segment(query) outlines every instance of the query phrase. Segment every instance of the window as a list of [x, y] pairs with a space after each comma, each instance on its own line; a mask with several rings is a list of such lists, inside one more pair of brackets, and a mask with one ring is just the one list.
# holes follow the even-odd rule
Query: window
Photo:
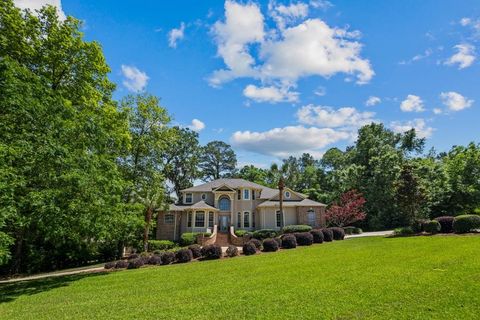
[[250, 213], [248, 212], [244, 212], [244, 225], [243, 223], [244, 228], [248, 228], [250, 227], [250, 223], [249, 219], [250, 217]]
[[285, 194], [285, 198], [288, 199], [291, 197], [291, 193], [288, 191], [286, 191]]
[[307, 224], [313, 227], [314, 225], [315, 227], [316, 218], [315, 211], [312, 209], [311, 209], [307, 211]]
[[191, 193], [186, 193], [185, 196], [185, 203], [192, 203], [193, 201], [193, 194]]
[[227, 197], [221, 197], [219, 201], [219, 207], [220, 211], [230, 211], [230, 199]]
[[255, 212], [252, 212], [252, 228], [255, 228]]
[[188, 213], [187, 220], [187, 227], [192, 227], [192, 213]]
[[255, 200], [255, 190], [252, 190], [252, 200]]
[[241, 228], [241, 212], [238, 212], [237, 217], [237, 228]]
[[164, 219], [164, 223], [167, 224], [173, 224], [174, 222], [174, 215], [172, 214], [165, 214]]
[[240, 200], [241, 200], [241, 191], [239, 188], [237, 191], [237, 199]]
[[245, 189], [243, 190], [244, 194], [244, 200], [249, 200], [250, 198], [250, 191], [249, 189]]
[[210, 228], [214, 227], [214, 214], [213, 212], [209, 212], [209, 214], [208, 227]]
[[276, 226], [278, 227], [282, 227], [283, 221], [283, 216], [281, 212], [280, 211], [276, 211]]
[[195, 215], [195, 227], [204, 227], [205, 225], [205, 213], [202, 211], [197, 211]]
[[207, 195], [204, 193], [201, 195], [201, 199], [205, 201], [207, 199]]

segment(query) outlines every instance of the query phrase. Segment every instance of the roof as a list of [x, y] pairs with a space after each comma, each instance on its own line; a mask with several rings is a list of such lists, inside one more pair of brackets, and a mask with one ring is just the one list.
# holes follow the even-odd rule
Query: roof
[[[326, 206], [325, 204], [308, 199], [304, 199], [300, 201], [283, 201], [283, 207], [322, 207]], [[278, 207], [280, 206], [279, 201], [275, 200], [269, 200], [262, 203], [257, 206], [258, 208], [267, 207]]]
[[223, 186], [227, 186], [233, 189], [246, 188], [256, 189], [260, 189], [261, 193], [259, 199], [268, 199], [274, 196], [278, 193], [278, 190], [274, 189], [252, 182], [242, 179], [233, 179], [223, 178], [215, 180], [196, 186], [195, 186], [181, 190], [183, 192], [211, 192], [218, 188]]
[[204, 201], [200, 201], [196, 203], [191, 205], [179, 205], [171, 204], [169, 210], [172, 211], [182, 211], [188, 209], [193, 209], [200, 210], [200, 209], [212, 211], [218, 211], [218, 209], [208, 204]]

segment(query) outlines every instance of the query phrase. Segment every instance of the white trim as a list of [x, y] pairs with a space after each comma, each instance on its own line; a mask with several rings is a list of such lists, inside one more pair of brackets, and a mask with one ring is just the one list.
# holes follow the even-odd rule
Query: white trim
[[[250, 200], [251, 196], [251, 190], [247, 188], [243, 188], [245, 189], [242, 189], [242, 199], [245, 200]], [[248, 193], [248, 197], [245, 197], [245, 192], [247, 191]]]

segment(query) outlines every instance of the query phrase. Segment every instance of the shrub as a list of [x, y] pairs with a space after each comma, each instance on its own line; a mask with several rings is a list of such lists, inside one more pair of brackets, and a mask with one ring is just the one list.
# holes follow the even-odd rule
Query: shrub
[[440, 223], [436, 220], [432, 220], [427, 222], [423, 225], [425, 232], [433, 234], [440, 232], [441, 228], [441, 227]]
[[107, 269], [111, 269], [115, 268], [116, 264], [116, 262], [114, 261], [110, 262], [105, 263], [104, 268]]
[[394, 229], [394, 235], [399, 236], [406, 236], [415, 234], [415, 233], [412, 227], [408, 226], [409, 227], [403, 227]]
[[162, 263], [162, 259], [161, 255], [157, 254], [154, 254], [149, 258], [148, 263], [150, 265], [161, 265]]
[[324, 239], [324, 237], [322, 231], [317, 229], [318, 230], [311, 230], [310, 233], [312, 234], [313, 238], [313, 242], [316, 243], [323, 243]]
[[278, 251], [279, 247], [279, 246], [276, 240], [272, 238], [268, 238], [264, 240], [263, 241], [263, 251], [266, 252], [273, 252]]
[[239, 230], [235, 230], [235, 235], [238, 237], [242, 237], [247, 234], [248, 234], [250, 233], [246, 230], [240, 229]]
[[196, 259], [201, 257], [201, 246], [197, 244], [192, 244], [194, 245], [191, 245], [187, 248], [191, 250], [193, 258]]
[[353, 231], [353, 234], [362, 234], [363, 232], [363, 230], [361, 228], [355, 227]]
[[333, 232], [332, 230], [327, 228], [324, 228], [320, 230], [323, 234], [323, 237], [325, 242], [329, 242], [333, 241]]
[[296, 239], [297, 245], [302, 246], [308, 246], [313, 244], [313, 235], [309, 232], [303, 232], [299, 233], [294, 233], [294, 235]]
[[210, 244], [212, 245], [208, 245], [202, 248], [201, 252], [202, 256], [206, 259], [218, 259], [222, 257], [222, 251], [221, 247], [215, 244]]
[[162, 251], [169, 250], [170, 250], [176, 247], [176, 244], [173, 242], [169, 240], [150, 240], [149, 239], [148, 244], [149, 251], [162, 250]]
[[138, 259], [133, 259], [128, 262], [128, 269], [136, 269], [142, 267], [144, 264], [144, 262], [142, 258], [136, 258]]
[[308, 232], [313, 229], [311, 228], [313, 227], [306, 225], [290, 225], [283, 227], [282, 232], [285, 233], [295, 233]]
[[137, 259], [139, 256], [139, 254], [135, 253], [131, 254], [128, 256], [129, 261], [131, 259]]
[[252, 255], [256, 254], [257, 250], [257, 249], [254, 243], [250, 241], [243, 245], [243, 254], [249, 256], [247, 255]]
[[456, 233], [465, 233], [476, 230], [476, 229], [480, 229], [480, 216], [478, 215], [461, 215], [456, 217], [455, 218], [453, 224], [453, 228]]
[[346, 226], [348, 227], [343, 227], [344, 231], [346, 235], [350, 235], [354, 234], [355, 227], [351, 226]]
[[178, 263], [184, 263], [189, 262], [193, 259], [193, 255], [191, 250], [187, 248], [185, 248], [177, 251], [175, 256]]
[[237, 247], [233, 245], [229, 245], [226, 251], [226, 255], [229, 257], [233, 257], [238, 256], [239, 252], [238, 254], [238, 249]]
[[116, 262], [115, 267], [116, 269], [120, 269], [127, 268], [129, 263], [128, 262], [127, 260], [120, 260]]
[[428, 222], [428, 220], [422, 219], [418, 219], [414, 220], [410, 227], [413, 233], [419, 233], [424, 231], [424, 229], [423, 227], [426, 222]]
[[278, 234], [278, 232], [276, 230], [272, 229], [262, 229], [253, 232], [253, 238], [260, 240], [263, 240], [269, 238], [273, 238], [277, 236]]
[[262, 243], [257, 239], [252, 239], [249, 241], [247, 241], [254, 244], [257, 250], [261, 250], [262, 246]]
[[282, 246], [282, 241], [281, 237], [275, 237], [274, 239], [277, 243], [279, 248], [280, 247]]
[[[196, 243], [196, 239], [197, 235], [202, 234], [201, 232], [190, 232], [188, 233], [183, 233], [181, 236], [181, 244], [184, 246], [188, 246]], [[203, 233], [204, 237], [210, 237], [211, 235], [211, 233]]]
[[453, 227], [454, 219], [456, 219], [452, 216], [441, 216], [434, 219], [440, 223], [441, 228], [440, 232], [443, 233], [452, 233], [453, 231]]
[[168, 252], [164, 252], [161, 256], [161, 264], [163, 265], [167, 265], [173, 263], [175, 260], [175, 253], [170, 251], [166, 251]]
[[282, 237], [282, 248], [287, 249], [296, 248], [297, 244], [296, 237], [292, 234], [287, 234]]
[[333, 228], [328, 228], [332, 231], [333, 235], [333, 239], [336, 240], [344, 240], [345, 234], [343, 228], [337, 227], [331, 227]]

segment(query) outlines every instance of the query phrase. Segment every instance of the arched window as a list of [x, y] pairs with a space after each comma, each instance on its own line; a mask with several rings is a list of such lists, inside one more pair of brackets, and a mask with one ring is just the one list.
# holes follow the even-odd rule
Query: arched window
[[218, 204], [220, 211], [230, 211], [230, 205], [231, 207], [230, 199], [227, 197], [221, 197], [219, 200]]

